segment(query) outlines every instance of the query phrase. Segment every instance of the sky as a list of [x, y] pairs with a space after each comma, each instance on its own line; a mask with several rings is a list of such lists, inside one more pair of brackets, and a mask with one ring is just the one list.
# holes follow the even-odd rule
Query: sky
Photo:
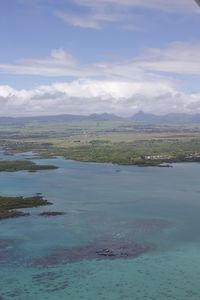
[[0, 116], [22, 116], [68, 114], [77, 114], [86, 115], [94, 113], [111, 113], [123, 116], [131, 116], [141, 110], [147, 113], [161, 114], [174, 113], [200, 113], [200, 8], [194, 0], [23, 0], [0, 1]]

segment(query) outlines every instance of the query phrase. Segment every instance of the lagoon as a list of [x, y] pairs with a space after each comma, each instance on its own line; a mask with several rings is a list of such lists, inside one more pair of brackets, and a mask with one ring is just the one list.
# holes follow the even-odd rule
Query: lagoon
[[[196, 163], [186, 163], [174, 164], [172, 168], [165, 168], [126, 166], [117, 166], [109, 164], [81, 163], [58, 158], [47, 160], [32, 160], [39, 164], [57, 165], [59, 169], [32, 173], [21, 171], [12, 173], [4, 172], [0, 173], [0, 195], [7, 196], [31, 196], [37, 193], [42, 193], [47, 200], [55, 204], [48, 208], [44, 207], [23, 210], [31, 213], [31, 216], [16, 219], [0, 221], [0, 299], [35, 300], [55, 300], [59, 299], [80, 300], [123, 300], [152, 300], [156, 299], [199, 300], [200, 296], [199, 280], [200, 276], [200, 236], [199, 232], [200, 224], [200, 165]], [[51, 255], [59, 255], [68, 249], [83, 249], [92, 245], [104, 245], [112, 248], [114, 244], [136, 243], [143, 246], [147, 246], [149, 250], [135, 257], [112, 259], [83, 258], [80, 254], [78, 259], [68, 262], [64, 254], [57, 264], [52, 264]], [[43, 217], [38, 215], [45, 211], [58, 211], [66, 214], [50, 217]], [[45, 259], [47, 263], [43, 265], [36, 263]], [[24, 159], [24, 156], [17, 155], [15, 159]]]

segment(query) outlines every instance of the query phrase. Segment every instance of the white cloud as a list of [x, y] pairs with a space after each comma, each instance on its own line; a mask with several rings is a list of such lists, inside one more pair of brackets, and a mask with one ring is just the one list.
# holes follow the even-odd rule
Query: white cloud
[[69, 13], [58, 11], [55, 12], [55, 15], [63, 21], [68, 24], [74, 26], [85, 28], [100, 29], [106, 25], [104, 24], [110, 24], [115, 23], [122, 22], [122, 24], [127, 22], [131, 17], [129, 13], [128, 15], [128, 12], [121, 11], [114, 9], [107, 9], [107, 7], [101, 6], [97, 6], [93, 4], [89, 6], [89, 8], [88, 12], [83, 14], [79, 14], [71, 12]]
[[[69, 2], [78, 4], [78, 5], [91, 7], [98, 6], [107, 6], [111, 5], [125, 7], [141, 7], [153, 9], [168, 10], [174, 11], [178, 9], [179, 10], [188, 10], [192, 11], [196, 10], [196, 6], [195, 1], [197, 2], [200, 0], [57, 0], [57, 5], [65, 3], [69, 3]], [[31, 5], [48, 6], [55, 5], [55, 0], [17, 0], [19, 4], [27, 5]]]
[[191, 13], [199, 13], [199, 10], [194, 0], [128, 0], [71, 0], [81, 7], [85, 7], [88, 9], [87, 13], [75, 13], [56, 12], [56, 16], [58, 17], [66, 23], [70, 25], [75, 26], [86, 28], [99, 29], [105, 26], [110, 24], [115, 23], [123, 29], [128, 30], [137, 30], [141, 28], [141, 20], [138, 25], [138, 17], [135, 8], [145, 9], [158, 10], [165, 12], [186, 14]]
[[115, 5], [122, 7], [138, 7], [150, 9], [157, 9], [165, 11], [189, 11], [196, 11], [196, 5], [194, 1], [186, 0], [134, 0], [100, 0], [102, 1], [96, 0], [74, 0], [74, 2], [79, 3], [77, 4], [90, 7], [95, 6], [112, 6], [110, 5], [117, 6]]
[[44, 86], [39, 86], [31, 90], [16, 90], [9, 86], [0, 86], [0, 99], [1, 115], [30, 115], [57, 114], [61, 113], [72, 114], [88, 114], [96, 112], [100, 113], [107, 112], [122, 115], [129, 115], [133, 114], [139, 110], [161, 114], [172, 112], [184, 112], [191, 113], [200, 112], [200, 93], [185, 93], [176, 86], [177, 82], [171, 78], [156, 73], [159, 72], [169, 72], [172, 77], [172, 73], [200, 76], [200, 43], [194, 43], [188, 44], [180, 43], [174, 43], [163, 49], [147, 49], [142, 55], [127, 60], [97, 63], [86, 65], [81, 64], [77, 59], [63, 50], [64, 49], [53, 50], [50, 56], [43, 59], [32, 59], [20, 60], [14, 64], [0, 64], [0, 72], [12, 74], [27, 74], [47, 76], [64, 76], [75, 77], [76, 80], [66, 83], [56, 83]]
[[53, 50], [49, 57], [41, 59], [22, 59], [12, 64], [0, 64], [0, 73], [11, 74], [17, 74], [36, 75], [48, 77], [59, 77], [92, 78], [115, 78], [139, 80], [148, 78], [151, 78], [155, 80], [157, 72], [167, 72], [181, 75], [185, 74], [188, 75], [200, 75], [200, 43], [174, 43], [162, 49], [157, 48], [151, 49], [147, 49], [142, 55], [124, 60], [118, 60], [110, 62], [96, 62], [92, 64], [82, 64], [74, 57], [66, 52], [62, 49]]
[[80, 114], [101, 113], [106, 112], [126, 116], [133, 114], [140, 110], [161, 114], [172, 112], [185, 112], [189, 113], [200, 112], [200, 94], [186, 94], [177, 90], [174, 86], [169, 83], [161, 81], [153, 82], [149, 81], [137, 82], [132, 81], [90, 80], [78, 80], [68, 83], [55, 83], [51, 85], [41, 86], [31, 90], [17, 90], [7, 86], [0, 86], [0, 101], [1, 109], [0, 116], [33, 115], [65, 114]]
[[134, 60], [138, 67], [141, 67], [142, 69], [155, 71], [168, 72], [179, 74], [200, 75], [200, 43], [180, 43], [176, 42], [164, 49], [150, 49], [146, 50], [144, 54], [141, 57]]
[[[69, 25], [85, 28], [98, 29], [114, 24], [119, 27], [125, 30], [137, 30], [143, 28], [143, 23], [146, 23], [139, 12], [138, 15], [138, 8], [141, 10], [159, 10], [160, 12], [164, 12], [180, 14], [196, 14], [200, 13], [197, 5], [194, 0], [56, 0], [57, 9], [55, 12], [55, 0], [16, 0], [21, 4], [31, 7], [31, 9], [37, 9], [41, 11], [45, 10], [54, 12], [57, 17]], [[76, 11], [69, 8], [69, 3], [79, 7]], [[62, 7], [66, 6], [66, 10]], [[59, 9], [61, 4], [62, 9]]]
[[[62, 49], [57, 49], [52, 51], [49, 57], [41, 59], [22, 59], [17, 61], [13, 64], [0, 64], [0, 73], [14, 74], [18, 74], [25, 75], [25, 74], [32, 75], [36, 75], [49, 77], [54, 76], [68, 76], [72, 77], [85, 76], [96, 76], [97, 72], [94, 66], [81, 65], [76, 58], [71, 55], [67, 53]], [[99, 74], [100, 69], [98, 73]]]
[[95, 18], [94, 16], [80, 16], [64, 13], [59, 11], [55, 13], [55, 15], [66, 23], [71, 25], [86, 28], [99, 29], [101, 28], [99, 23]]

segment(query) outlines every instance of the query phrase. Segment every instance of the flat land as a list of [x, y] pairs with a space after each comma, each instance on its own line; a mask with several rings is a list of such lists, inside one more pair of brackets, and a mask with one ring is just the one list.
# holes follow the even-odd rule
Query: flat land
[[200, 124], [184, 125], [185, 124], [175, 125], [161, 125], [137, 123], [130, 121], [82, 121], [78, 122], [42, 123], [33, 123], [18, 125], [0, 125], [0, 147], [10, 153], [26, 152], [33, 151], [38, 157], [45, 158], [49, 158], [57, 156], [62, 156], [66, 158], [86, 162], [109, 162], [117, 164], [128, 164], [137, 165], [158, 166], [163, 163], [167, 163], [183, 161], [200, 161]]

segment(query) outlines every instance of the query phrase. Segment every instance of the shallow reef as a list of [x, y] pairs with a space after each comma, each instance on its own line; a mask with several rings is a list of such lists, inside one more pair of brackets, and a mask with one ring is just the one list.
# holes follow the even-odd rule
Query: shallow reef
[[5, 263], [9, 262], [12, 256], [12, 252], [14, 248], [15, 244], [15, 241], [14, 240], [6, 239], [1, 239], [0, 242], [0, 263]]
[[84, 260], [93, 260], [98, 259], [96, 260], [109, 259], [124, 259], [137, 257], [149, 251], [153, 250], [153, 246], [151, 245], [140, 244], [128, 242], [118, 241], [111, 242], [107, 241], [102, 243], [95, 243], [91, 245], [79, 247], [69, 248], [61, 248], [50, 251], [50, 253], [33, 261], [33, 267], [47, 267], [56, 265], [69, 263], [76, 262]]
[[137, 218], [132, 221], [131, 221], [129, 226], [133, 229], [132, 230], [138, 233], [150, 233], [155, 232], [169, 228], [173, 226], [172, 222], [168, 220], [160, 218]]
[[46, 211], [48, 212], [43, 212], [38, 215], [40, 216], [47, 217], [51, 217], [64, 215], [67, 213], [63, 212], [59, 212], [51, 211]]

